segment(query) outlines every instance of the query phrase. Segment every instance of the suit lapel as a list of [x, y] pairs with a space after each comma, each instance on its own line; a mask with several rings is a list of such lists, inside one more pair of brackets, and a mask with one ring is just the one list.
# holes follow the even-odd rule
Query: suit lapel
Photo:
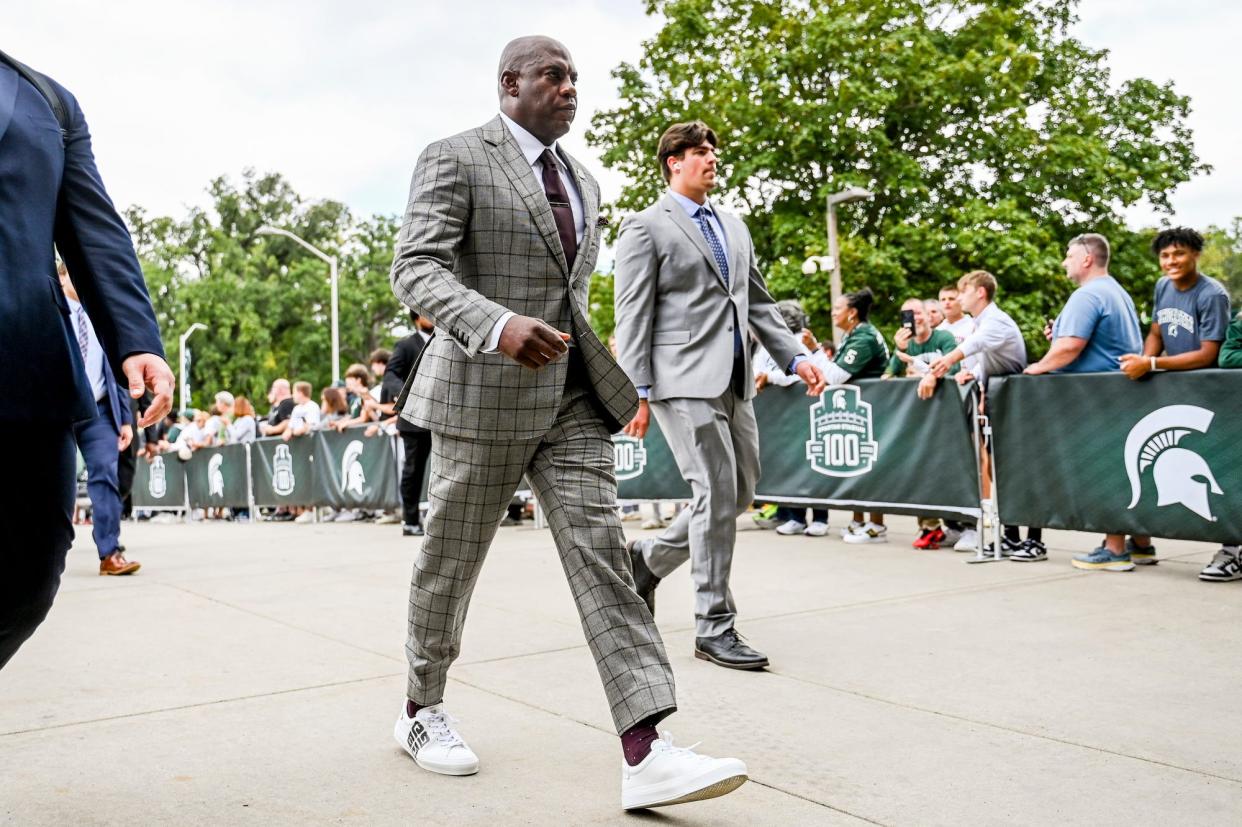
[[498, 116], [483, 127], [483, 137], [489, 144], [498, 161], [530, 212], [536, 225], [563, 272], [568, 276], [568, 268], [551, 208], [542, 189], [537, 186], [531, 166], [521, 152], [515, 140]]
[[744, 255], [746, 246], [741, 242], [745, 237], [746, 229], [743, 222], [734, 216], [724, 213], [717, 209], [717, 214], [727, 234], [727, 253], [729, 257], [730, 271], [730, 291], [734, 293], [744, 292], [749, 279], [749, 263]]
[[595, 190], [579, 163], [561, 148], [560, 155], [572, 174], [581, 199], [583, 208], [584, 228], [582, 241], [579, 245], [578, 251], [570, 278], [571, 286], [593, 269], [595, 258], [591, 253], [600, 231], [596, 224], [600, 207]]
[[716, 276], [721, 286], [725, 287], [725, 280], [701, 230], [695, 222], [687, 214], [680, 204], [670, 195], [666, 195], [662, 202], [663, 207], [673, 221], [699, 250]]
[[0, 140], [4, 137], [14, 115], [17, 101], [19, 75], [15, 70], [5, 64], [0, 64]]

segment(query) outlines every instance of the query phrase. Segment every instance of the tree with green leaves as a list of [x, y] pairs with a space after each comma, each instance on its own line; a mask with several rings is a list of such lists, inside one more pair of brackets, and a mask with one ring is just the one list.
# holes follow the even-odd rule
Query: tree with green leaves
[[828, 331], [829, 275], [804, 276], [800, 267], [807, 256], [825, 254], [825, 196], [850, 186], [867, 187], [876, 197], [839, 210], [845, 289], [870, 285], [880, 299], [876, 312], [881, 323], [894, 324], [902, 298], [929, 295], [971, 269], [987, 269], [999, 278], [1002, 304], [1018, 320], [1034, 353], [1042, 352], [1044, 319], [1058, 311], [1072, 287], [1060, 266], [1066, 241], [1081, 231], [1103, 232], [1114, 242], [1114, 274], [1138, 297], [1149, 293], [1158, 274], [1140, 239], [1124, 225], [1123, 209], [1145, 199], [1168, 214], [1172, 190], [1206, 168], [1197, 157], [1186, 120], [1190, 101], [1168, 85], [1137, 78], [1114, 83], [1104, 53], [1070, 35], [1078, 0], [1000, 0], [988, 3], [930, 0], [647, 0], [647, 11], [667, 19], [661, 31], [644, 44], [640, 61], [614, 69], [622, 104], [595, 116], [588, 137], [608, 166], [625, 174], [631, 182], [610, 210], [622, 213], [643, 208], [664, 190], [654, 148], [663, 129], [675, 122], [701, 118], [715, 129], [721, 142], [722, 199], [745, 216], [775, 295], [801, 298], [822, 335]]
[[209, 185], [210, 206], [191, 210], [185, 218], [152, 217], [136, 206], [126, 212], [170, 358], [177, 359], [179, 337], [193, 322], [208, 325], [191, 339], [193, 402], [204, 406], [221, 388], [253, 398], [262, 411], [267, 388], [273, 378], [305, 379], [319, 389], [331, 381], [330, 287], [327, 264], [287, 238], [256, 234], [264, 224], [288, 230], [338, 259], [341, 371], [351, 362], [365, 362], [372, 349], [389, 345], [408, 325], [408, 318], [391, 291], [389, 277], [398, 220], [384, 215], [357, 220], [341, 202], [306, 200], [297, 194], [284, 178], [276, 174], [259, 175], [247, 169], [239, 187], [221, 176]]

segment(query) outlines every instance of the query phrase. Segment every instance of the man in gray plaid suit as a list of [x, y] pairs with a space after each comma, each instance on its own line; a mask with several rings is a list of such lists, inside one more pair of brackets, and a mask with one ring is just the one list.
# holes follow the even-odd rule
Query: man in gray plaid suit
[[407, 653], [410, 665], [407, 703], [395, 726], [395, 737], [422, 768], [448, 775], [476, 773], [479, 763], [442, 706], [447, 671], [459, 652], [462, 628], [479, 569], [514, 492], [525, 475], [550, 525], [624, 748], [622, 803], [629, 810], [715, 797], [737, 788], [747, 779], [745, 764], [735, 759], [710, 759], [674, 745], [653, 726], [676, 708], [673, 676], [657, 629], [633, 582], [618, 516], [611, 436], [634, 416], [638, 403], [632, 384], [588, 325], [583, 310], [600, 241], [599, 186], [557, 143], [577, 113], [576, 70], [565, 46], [546, 37], [524, 37], [510, 43], [502, 54], [498, 75], [501, 115], [481, 127], [431, 144], [418, 160], [392, 270], [394, 292], [409, 308], [433, 320], [440, 334], [429, 343], [400, 403], [403, 418], [432, 432], [430, 509], [411, 584]]

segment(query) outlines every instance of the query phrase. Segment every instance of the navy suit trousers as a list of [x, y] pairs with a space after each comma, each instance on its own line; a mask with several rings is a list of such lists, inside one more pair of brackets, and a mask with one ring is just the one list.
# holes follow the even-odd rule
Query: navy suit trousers
[[16, 433], [17, 438], [7, 441], [7, 472], [0, 475], [0, 522], [6, 529], [0, 536], [0, 557], [5, 574], [0, 578], [0, 669], [4, 666], [47, 615], [57, 591], [74, 534], [72, 524], [76, 469], [76, 455], [73, 429], [69, 426], [38, 426], [0, 422], [6, 432]]
[[75, 426], [78, 448], [85, 460], [88, 476], [88, 492], [92, 507], [93, 538], [101, 560], [118, 550], [122, 504], [118, 474], [118, 434], [113, 422], [107, 396], [96, 403], [98, 412], [96, 417]]

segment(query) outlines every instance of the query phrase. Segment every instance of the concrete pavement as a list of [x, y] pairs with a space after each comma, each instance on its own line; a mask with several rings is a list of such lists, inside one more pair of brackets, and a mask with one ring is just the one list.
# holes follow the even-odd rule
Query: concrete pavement
[[[447, 700], [484, 767], [471, 779], [438, 777], [418, 769], [390, 738], [404, 690], [404, 631], [409, 572], [417, 541], [400, 538], [397, 526], [343, 525], [125, 524], [124, 541], [144, 569], [131, 578], [99, 578], [88, 532], [79, 532], [57, 603], [48, 620], [0, 675], [0, 824], [605, 824], [1217, 824], [1242, 821], [1242, 732], [1235, 715], [1242, 679], [1234, 631], [1242, 626], [1242, 583], [1204, 584], [1194, 577], [1215, 549], [1203, 543], [1158, 541], [1163, 563], [1129, 573], [1080, 573], [1067, 559], [1098, 538], [1051, 531], [1049, 562], [966, 566], [960, 553], [912, 551], [913, 519], [891, 518], [891, 543], [871, 547], [749, 530], [740, 533], [733, 578], [742, 632], [774, 662], [767, 674], [733, 673], [693, 659], [692, 592], [686, 567], [661, 584], [657, 615], [677, 677], [681, 710], [664, 724], [682, 744], [702, 740], [702, 752], [744, 758], [753, 780], [726, 798], [629, 816], [619, 809], [619, 746], [549, 533], [531, 528], [502, 529], [479, 582]], [[833, 512], [834, 533], [849, 517]]]

